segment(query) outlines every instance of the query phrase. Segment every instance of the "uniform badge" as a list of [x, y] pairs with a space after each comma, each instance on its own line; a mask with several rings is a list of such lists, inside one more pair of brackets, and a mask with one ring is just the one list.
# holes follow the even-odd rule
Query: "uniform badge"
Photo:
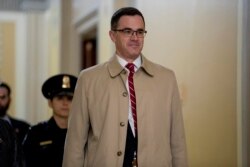
[[64, 76], [62, 80], [62, 88], [70, 88], [71, 87], [70, 84], [70, 77], [66, 76]]
[[43, 141], [39, 143], [41, 147], [42, 146], [48, 145], [53, 143], [52, 140], [46, 140], [48, 141]]

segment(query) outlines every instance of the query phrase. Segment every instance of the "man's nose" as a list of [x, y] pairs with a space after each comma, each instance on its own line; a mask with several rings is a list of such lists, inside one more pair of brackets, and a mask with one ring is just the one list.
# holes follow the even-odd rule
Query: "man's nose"
[[133, 39], [137, 39], [138, 38], [137, 33], [137, 31], [133, 31], [131, 35], [132, 40]]

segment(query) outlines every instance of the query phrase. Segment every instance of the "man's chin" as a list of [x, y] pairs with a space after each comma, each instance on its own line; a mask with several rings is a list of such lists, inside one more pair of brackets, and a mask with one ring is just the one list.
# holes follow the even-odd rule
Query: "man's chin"
[[65, 113], [58, 115], [60, 118], [67, 119], [69, 115], [70, 114], [66, 113], [68, 114]]

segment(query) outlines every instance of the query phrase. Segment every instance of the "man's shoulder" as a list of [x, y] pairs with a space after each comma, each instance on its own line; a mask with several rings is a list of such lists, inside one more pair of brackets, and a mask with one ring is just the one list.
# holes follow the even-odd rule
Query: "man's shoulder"
[[92, 80], [90, 79], [95, 78], [106, 76], [107, 75], [103, 75], [108, 73], [107, 66], [108, 62], [104, 62], [106, 63], [101, 63], [94, 66], [88, 68], [81, 71], [79, 76], [78, 79], [84, 78], [88, 78], [88, 80]]
[[104, 70], [102, 69], [106, 68], [106, 66], [108, 62], [104, 62], [104, 63], [97, 64], [95, 65], [82, 70], [81, 73], [99, 73], [97, 72]]
[[31, 125], [29, 123], [23, 120], [11, 117], [8, 118], [10, 119], [12, 125], [14, 126], [12, 127], [20, 126], [29, 128], [28, 127]]
[[43, 121], [41, 122], [40, 122], [30, 127], [31, 130], [34, 131], [42, 131], [48, 128], [49, 124], [48, 121]]
[[48, 131], [49, 127], [49, 125], [47, 121], [43, 121], [29, 127], [28, 134], [29, 137], [35, 136], [35, 138], [41, 138], [43, 135], [44, 137], [47, 136]]
[[31, 126], [29, 129], [28, 133], [27, 133], [25, 141], [25, 145], [27, 144], [29, 145], [31, 143], [39, 143], [41, 141], [46, 140], [51, 137], [49, 137], [51, 133], [50, 133], [49, 129], [49, 125], [48, 121], [43, 121]]
[[152, 61], [147, 59], [148, 58], [143, 57], [144, 64], [144, 68], [149, 71], [151, 71], [155, 76], [155, 74], [158, 75], [156, 74], [160, 75], [165, 74], [170, 75], [174, 75], [174, 71], [171, 69], [158, 63]]
[[2, 132], [6, 130], [8, 131], [12, 131], [13, 129], [12, 130], [11, 126], [7, 121], [0, 119], [0, 129], [1, 131], [0, 132]]

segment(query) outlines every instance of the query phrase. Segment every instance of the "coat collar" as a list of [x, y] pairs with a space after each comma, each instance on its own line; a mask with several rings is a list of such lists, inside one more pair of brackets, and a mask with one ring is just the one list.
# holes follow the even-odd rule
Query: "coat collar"
[[[108, 62], [108, 70], [110, 74], [111, 77], [113, 78], [117, 76], [122, 72], [124, 71], [124, 69], [119, 63], [115, 55], [111, 57], [111, 58]], [[142, 56], [142, 64], [140, 68], [148, 75], [152, 77], [154, 76], [153, 63], [151, 62], [142, 55], [141, 58]]]

